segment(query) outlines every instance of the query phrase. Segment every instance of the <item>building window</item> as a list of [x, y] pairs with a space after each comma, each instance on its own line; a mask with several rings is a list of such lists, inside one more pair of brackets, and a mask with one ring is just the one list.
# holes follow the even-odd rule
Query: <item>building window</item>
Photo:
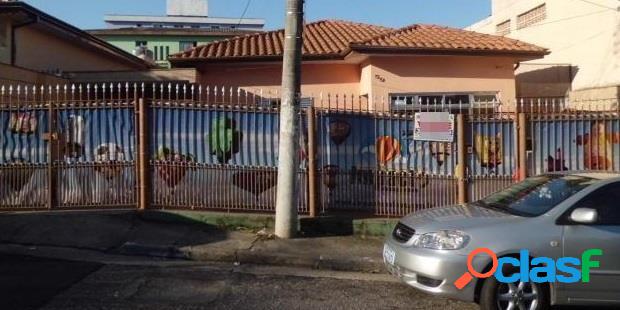
[[197, 46], [197, 42], [195, 41], [180, 41], [179, 46], [179, 51], [183, 52], [188, 51]]
[[136, 47], [145, 46], [145, 48], [148, 44], [148, 42], [146, 41], [135, 41], [135, 45]]
[[166, 46], [165, 51], [166, 49], [165, 58], [166, 59], [168, 58], [170, 54], [170, 50], [169, 46]]
[[502, 36], [504, 36], [510, 34], [511, 30], [511, 22], [512, 21], [508, 20], [496, 25], [496, 34]]
[[154, 53], [154, 60], [157, 60], [155, 61], [159, 60], [159, 57], [158, 48], [156, 45], [153, 49]]
[[546, 19], [546, 6], [547, 5], [543, 4], [522, 14], [517, 16], [517, 29], [525, 28], [537, 23]]
[[465, 92], [459, 93], [416, 93], [394, 94], [390, 95], [392, 110], [411, 110], [428, 108], [433, 107], [449, 107], [453, 108], [457, 107], [468, 108], [472, 103], [475, 106], [492, 106], [499, 103], [498, 97], [496, 92], [473, 92], [469, 93]]

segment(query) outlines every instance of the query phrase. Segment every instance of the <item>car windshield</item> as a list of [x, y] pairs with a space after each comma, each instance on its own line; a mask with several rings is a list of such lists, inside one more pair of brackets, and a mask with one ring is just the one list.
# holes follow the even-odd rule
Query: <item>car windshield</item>
[[484, 207], [501, 211], [520, 216], [533, 217], [542, 215], [573, 195], [597, 181], [595, 179], [582, 176], [570, 175], [543, 175], [541, 176], [532, 177], [511, 186], [501, 191], [491, 195], [477, 202], [477, 204]]

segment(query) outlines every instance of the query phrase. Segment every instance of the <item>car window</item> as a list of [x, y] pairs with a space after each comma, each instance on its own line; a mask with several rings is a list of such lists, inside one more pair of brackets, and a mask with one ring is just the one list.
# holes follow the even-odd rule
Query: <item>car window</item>
[[614, 183], [597, 190], [590, 194], [576, 205], [576, 208], [588, 208], [597, 210], [598, 214], [598, 220], [595, 225], [620, 225], [620, 183]]
[[532, 177], [511, 186], [506, 189], [491, 195], [479, 201], [478, 204], [484, 207], [499, 209], [514, 214], [524, 216], [538, 216], [545, 213], [573, 195], [594, 183], [596, 180], [588, 177], [573, 175], [543, 175]]

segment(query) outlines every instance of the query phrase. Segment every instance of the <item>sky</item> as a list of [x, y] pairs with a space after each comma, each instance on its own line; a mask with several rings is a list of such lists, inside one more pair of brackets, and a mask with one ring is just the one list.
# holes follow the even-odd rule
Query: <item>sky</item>
[[[401, 27], [416, 23], [430, 23], [462, 28], [490, 15], [491, 7], [491, 0], [306, 0], [306, 21], [312, 21], [324, 19], [340, 19], [375, 24], [392, 27]], [[26, 2], [66, 22], [83, 29], [91, 29], [104, 28], [103, 15], [111, 14], [165, 15], [166, 5], [166, 0], [23, 0]], [[209, 15], [215, 17], [225, 17], [240, 18], [248, 1], [251, 1], [245, 17], [266, 18], [266, 30], [283, 28], [285, 0], [209, 0]]]

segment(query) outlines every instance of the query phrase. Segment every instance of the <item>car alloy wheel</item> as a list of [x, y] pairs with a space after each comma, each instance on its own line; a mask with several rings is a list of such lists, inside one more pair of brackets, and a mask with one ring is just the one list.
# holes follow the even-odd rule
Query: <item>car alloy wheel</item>
[[515, 283], [501, 283], [498, 288], [496, 293], [497, 309], [508, 310], [516, 309], [521, 310], [533, 310], [537, 309], [540, 302], [540, 288], [537, 283], [523, 282], [517, 282]]

